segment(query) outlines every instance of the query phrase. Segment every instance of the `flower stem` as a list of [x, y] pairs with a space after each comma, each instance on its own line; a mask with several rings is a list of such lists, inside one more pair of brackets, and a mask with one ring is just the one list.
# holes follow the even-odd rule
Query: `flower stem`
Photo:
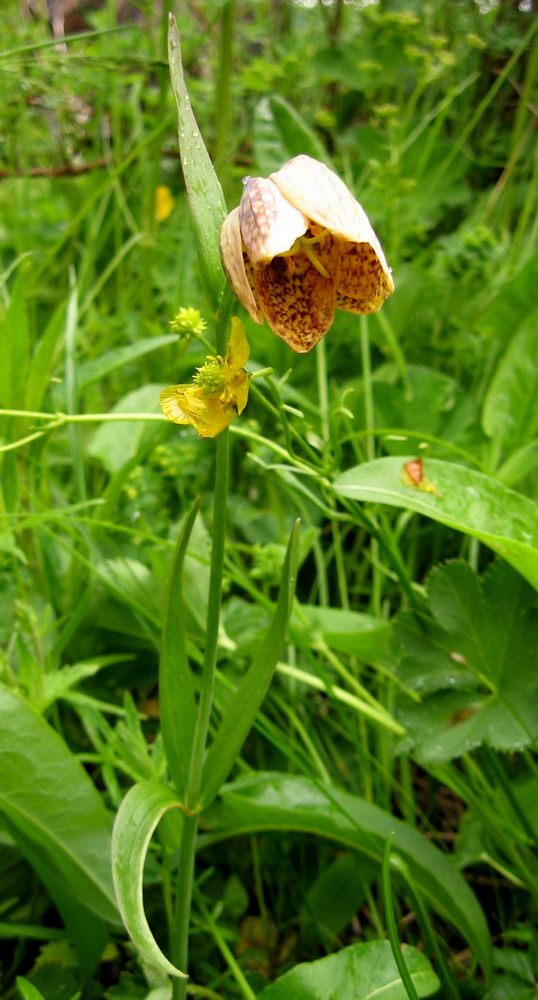
[[[206, 747], [213, 698], [220, 615], [227, 514], [227, 502], [229, 471], [229, 432], [226, 428], [215, 440], [216, 453], [211, 562], [206, 625], [204, 657], [188, 787], [176, 886], [175, 917], [173, 932], [173, 952], [175, 964], [182, 969], [188, 969], [188, 939], [193, 890], [196, 840], [198, 825], [198, 804], [200, 800], [203, 764]], [[173, 1000], [184, 1000], [187, 992], [187, 979], [174, 981]], [[222, 316], [217, 333], [217, 350], [225, 340], [226, 317]]]

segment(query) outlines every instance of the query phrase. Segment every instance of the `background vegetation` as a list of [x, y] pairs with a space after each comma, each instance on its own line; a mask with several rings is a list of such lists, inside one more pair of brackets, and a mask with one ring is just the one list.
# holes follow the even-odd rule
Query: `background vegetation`
[[[538, 25], [532, 3], [388, 0], [373, 4], [290, 0], [201, 0], [177, 5], [185, 71], [193, 107], [231, 209], [239, 202], [243, 175], [266, 175], [296, 153], [306, 152], [338, 170], [367, 211], [395, 274], [396, 292], [379, 313], [366, 318], [339, 313], [321, 348], [297, 357], [270, 332], [244, 318], [251, 345], [250, 371], [272, 366], [273, 378], [253, 384], [247, 411], [232, 426], [232, 483], [214, 723], [222, 716], [270, 621], [292, 522], [301, 516], [297, 596], [276, 676], [232, 776], [247, 781], [246, 801], [224, 795], [209, 814], [196, 868], [189, 989], [208, 997], [254, 996], [295, 963], [315, 960], [356, 942], [383, 942], [393, 900], [398, 938], [423, 950], [442, 981], [437, 997], [530, 1000], [538, 984], [536, 833], [538, 828], [537, 709], [538, 461]], [[197, 495], [202, 499], [184, 568], [188, 654], [196, 666], [203, 653], [213, 486], [213, 446], [192, 431], [156, 419], [161, 388], [188, 380], [207, 352], [196, 339], [169, 330], [179, 308], [199, 310], [213, 332], [200, 280], [177, 145], [176, 115], [166, 59], [167, 11], [149, 1], [120, 26], [114, 3], [87, 15], [83, 35], [58, 46], [43, 19], [22, 18], [19, 4], [8, 0], [3, 9], [0, 130], [0, 459], [0, 712], [0, 916], [2, 996], [67, 1000], [77, 994], [121, 1000], [170, 996], [168, 980], [144, 962], [121, 928], [110, 884], [110, 820], [132, 783], [165, 775], [157, 681], [167, 581], [179, 528]], [[174, 855], [162, 825], [144, 870], [148, 921], [165, 951]], [[405, 864], [392, 872], [392, 894], [382, 887], [383, 844], [394, 829]], [[403, 464], [421, 454], [430, 492], [401, 483]]]

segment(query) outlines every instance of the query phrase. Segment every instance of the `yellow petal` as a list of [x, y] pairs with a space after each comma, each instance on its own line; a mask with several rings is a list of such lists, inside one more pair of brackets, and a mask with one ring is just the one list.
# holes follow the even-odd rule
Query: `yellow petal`
[[286, 341], [291, 348], [298, 353], [305, 353], [315, 346], [331, 326], [335, 309], [335, 285], [331, 279], [324, 278], [301, 253], [291, 258], [278, 257], [265, 267], [255, 269], [256, 290], [268, 323], [274, 332]]
[[263, 324], [264, 320], [252, 288], [253, 284], [252, 275], [249, 283], [244, 260], [241, 235], [239, 225], [239, 208], [235, 208], [226, 218], [221, 229], [220, 238], [220, 248], [223, 267], [229, 282], [236, 296], [249, 313], [253, 320], [259, 324]]
[[370, 224], [365, 212], [339, 177], [322, 163], [306, 155], [302, 154], [291, 159], [278, 171], [271, 174], [271, 178], [286, 199], [309, 219], [350, 243], [369, 244], [377, 257], [385, 276], [386, 295], [390, 295], [394, 290], [392, 278], [379, 242]]
[[227, 367], [232, 371], [236, 371], [242, 369], [248, 360], [250, 353], [250, 347], [241, 320], [237, 317], [231, 317], [232, 330], [225, 360], [225, 368]]
[[223, 405], [219, 394], [207, 395], [202, 388], [194, 385], [176, 385], [167, 387], [160, 395], [161, 406], [165, 415], [173, 422], [179, 424], [191, 424], [202, 437], [212, 438], [222, 431], [231, 421], [236, 414], [236, 405], [229, 403]]
[[247, 179], [239, 207], [239, 219], [241, 236], [249, 259], [253, 266], [267, 263], [276, 256], [291, 249], [297, 238], [303, 235], [308, 227], [308, 219], [283, 196], [276, 185], [269, 179], [256, 177]]
[[157, 222], [162, 222], [170, 215], [174, 207], [175, 201], [168, 186], [163, 185], [157, 187], [155, 193], [155, 218]]

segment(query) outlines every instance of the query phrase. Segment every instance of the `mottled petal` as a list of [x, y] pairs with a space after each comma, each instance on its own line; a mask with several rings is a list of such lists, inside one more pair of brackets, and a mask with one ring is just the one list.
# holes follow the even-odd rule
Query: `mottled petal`
[[317, 344], [331, 326], [334, 317], [335, 303], [335, 287], [333, 281], [322, 276], [302, 255], [292, 258], [277, 257], [265, 267], [257, 268], [255, 272], [256, 290], [268, 323], [274, 333], [284, 339], [296, 353], [305, 353]]
[[253, 292], [253, 280], [251, 274], [249, 279], [245, 270], [241, 235], [239, 223], [239, 208], [235, 208], [226, 218], [221, 229], [220, 238], [220, 245], [222, 264], [229, 282], [235, 294], [255, 322], [263, 325], [264, 319]]
[[308, 226], [308, 219], [282, 196], [278, 188], [270, 179], [258, 178], [249, 178], [245, 185], [239, 208], [239, 222], [242, 239], [251, 264], [255, 267], [259, 264], [266, 264], [276, 256], [290, 250], [298, 237], [304, 234]]
[[322, 163], [306, 155], [302, 154], [291, 159], [278, 171], [269, 176], [279, 189], [285, 198], [309, 219], [350, 243], [369, 244], [375, 252], [385, 276], [387, 295], [392, 294], [394, 287], [384, 255], [379, 242], [364, 211], [338, 176]]
[[[393, 284], [388, 282], [386, 273], [374, 248], [368, 243], [347, 243], [339, 240], [335, 240], [338, 265], [333, 272], [337, 291], [337, 307], [358, 313], [368, 313], [378, 310], [393, 290]], [[342, 303], [348, 299], [355, 302], [351, 310]]]

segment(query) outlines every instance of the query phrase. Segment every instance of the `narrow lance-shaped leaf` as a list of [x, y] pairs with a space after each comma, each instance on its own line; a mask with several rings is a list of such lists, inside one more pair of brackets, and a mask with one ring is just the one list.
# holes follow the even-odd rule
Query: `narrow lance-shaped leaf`
[[159, 822], [170, 809], [181, 809], [181, 802], [171, 789], [156, 781], [145, 781], [132, 787], [124, 798], [115, 821], [112, 840], [112, 866], [118, 904], [126, 929], [143, 957], [168, 975], [182, 977], [186, 975], [169, 961], [160, 949], [151, 932], [144, 912], [143, 891], [144, 864], [151, 837]]
[[192, 219], [202, 282], [209, 303], [214, 313], [218, 312], [226, 282], [220, 260], [219, 233], [226, 214], [226, 207], [222, 190], [191, 108], [190, 100], [183, 73], [179, 34], [174, 16], [169, 14], [169, 58], [172, 86], [178, 110], [179, 145], [183, 171]]
[[189, 541], [199, 507], [198, 498], [185, 520], [178, 540], [172, 563], [166, 601], [159, 680], [161, 731], [171, 777], [179, 794], [183, 796], [187, 788], [196, 710], [193, 686], [186, 650], [186, 631], [185, 608], [183, 593], [183, 568]]
[[202, 796], [202, 808], [206, 807], [213, 800], [229, 773], [246, 738], [269, 687], [284, 642], [295, 590], [298, 555], [298, 521], [292, 530], [283, 567], [279, 594], [273, 618], [266, 636], [241, 683], [207, 754], [203, 769]]

